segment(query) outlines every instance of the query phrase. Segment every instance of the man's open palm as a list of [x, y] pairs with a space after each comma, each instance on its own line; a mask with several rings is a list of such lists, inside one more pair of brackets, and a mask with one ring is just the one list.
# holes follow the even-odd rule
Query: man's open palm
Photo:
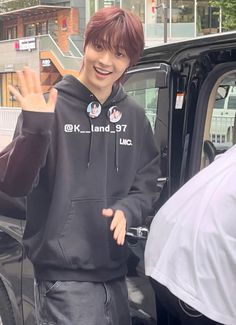
[[40, 80], [38, 75], [36, 75], [35, 71], [28, 67], [24, 67], [23, 71], [17, 71], [17, 74], [19, 82], [19, 90], [14, 87], [15, 86], [9, 85], [8, 87], [11, 94], [15, 96], [16, 99], [19, 103], [22, 109], [23, 110], [35, 112], [54, 112], [57, 98], [57, 89], [52, 88], [50, 92], [48, 101], [46, 102], [41, 89]]

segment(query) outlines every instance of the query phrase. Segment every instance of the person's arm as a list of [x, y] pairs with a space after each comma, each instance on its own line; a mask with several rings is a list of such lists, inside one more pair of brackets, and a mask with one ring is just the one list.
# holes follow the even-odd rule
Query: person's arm
[[28, 194], [41, 168], [45, 163], [50, 140], [51, 128], [57, 95], [55, 88], [51, 92], [47, 104], [42, 93], [39, 78], [32, 69], [26, 68], [24, 70], [17, 73], [20, 85], [20, 92], [12, 86], [9, 86], [9, 90], [16, 98], [22, 108], [22, 115], [18, 122], [18, 134], [14, 139], [0, 154], [0, 190], [12, 196], [23, 196]]
[[137, 170], [135, 179], [127, 197], [124, 198], [116, 203], [109, 209], [103, 209], [103, 215], [109, 217], [113, 217], [111, 225], [111, 231], [114, 231], [114, 238], [118, 244], [123, 245], [126, 231], [132, 226], [142, 225], [143, 217], [148, 215], [153, 208], [153, 204], [159, 196], [157, 184], [157, 179], [160, 175], [159, 160], [159, 154], [156, 146], [154, 142], [154, 139], [150, 124], [148, 123], [146, 128], [141, 151], [140, 154], [140, 161], [138, 170]]
[[50, 141], [50, 128], [53, 114], [47, 113], [38, 113], [22, 111], [23, 122], [20, 132], [14, 139], [0, 154], [0, 190], [11, 196], [26, 196], [31, 189], [34, 181], [39, 172], [40, 168], [45, 164], [48, 148]]

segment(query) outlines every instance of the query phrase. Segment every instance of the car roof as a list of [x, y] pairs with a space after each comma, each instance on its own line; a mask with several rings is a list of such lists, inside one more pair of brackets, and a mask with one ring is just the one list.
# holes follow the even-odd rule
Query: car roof
[[212, 46], [221, 48], [225, 43], [232, 43], [236, 45], [236, 32], [234, 31], [232, 32], [227, 32], [219, 34], [209, 35], [199, 37], [189, 40], [182, 41], [178, 42], [168, 43], [158, 46], [154, 46], [145, 48], [143, 55], [139, 63], [140, 64], [150, 61], [170, 63], [175, 60], [176, 56], [181, 53], [187, 50], [196, 49], [196, 48], [206, 50], [206, 47], [210, 48]]

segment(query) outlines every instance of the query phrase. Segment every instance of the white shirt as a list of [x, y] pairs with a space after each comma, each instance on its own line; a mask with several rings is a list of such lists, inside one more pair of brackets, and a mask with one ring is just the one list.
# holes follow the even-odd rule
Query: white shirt
[[236, 325], [236, 145], [196, 175], [169, 199], [157, 213], [152, 223], [145, 250], [145, 266], [146, 274], [165, 286], [176, 296], [209, 318], [221, 323], [229, 325]]

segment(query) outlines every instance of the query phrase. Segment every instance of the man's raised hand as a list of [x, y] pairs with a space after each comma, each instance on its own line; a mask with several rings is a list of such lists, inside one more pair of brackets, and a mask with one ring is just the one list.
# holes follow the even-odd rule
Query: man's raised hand
[[19, 103], [22, 109], [23, 110], [35, 112], [54, 112], [57, 98], [57, 90], [54, 88], [50, 89], [49, 98], [47, 102], [44, 97], [42, 91], [39, 76], [33, 70], [28, 67], [24, 67], [23, 71], [17, 71], [17, 74], [19, 82], [19, 87], [20, 91], [13, 86], [9, 84], [8, 88], [11, 94], [15, 96], [16, 99]]

